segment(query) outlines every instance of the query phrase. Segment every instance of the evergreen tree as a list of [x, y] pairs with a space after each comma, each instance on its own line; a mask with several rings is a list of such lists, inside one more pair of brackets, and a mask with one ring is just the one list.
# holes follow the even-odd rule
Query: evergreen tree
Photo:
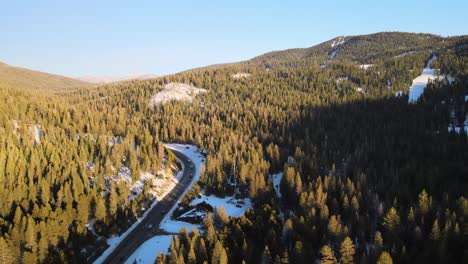
[[340, 246], [340, 263], [343, 264], [350, 264], [354, 263], [354, 257], [355, 251], [354, 246], [352, 240], [348, 237], [346, 237], [343, 241]]
[[321, 263], [324, 264], [336, 264], [337, 262], [336, 258], [335, 257], [331, 248], [326, 245], [325, 245], [321, 248], [320, 253], [322, 257], [321, 258]]

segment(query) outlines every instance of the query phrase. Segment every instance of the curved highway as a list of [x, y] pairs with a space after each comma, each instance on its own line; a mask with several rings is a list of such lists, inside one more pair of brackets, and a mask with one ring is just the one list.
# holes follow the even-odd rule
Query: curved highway
[[183, 174], [178, 184], [160, 201], [155, 205], [144, 219], [129, 233], [103, 262], [104, 263], [124, 263], [140, 245], [150, 238], [161, 233], [159, 229], [159, 225], [166, 215], [177, 202], [192, 180], [195, 170], [194, 166], [190, 166], [192, 161], [186, 156], [180, 152], [170, 149], [183, 164], [184, 166]]

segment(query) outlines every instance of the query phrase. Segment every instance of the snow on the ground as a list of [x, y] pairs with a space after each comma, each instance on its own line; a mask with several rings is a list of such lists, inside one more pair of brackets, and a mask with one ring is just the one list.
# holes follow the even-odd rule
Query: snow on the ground
[[169, 83], [164, 86], [163, 90], [158, 93], [150, 99], [150, 105], [155, 105], [160, 103], [164, 103], [175, 100], [186, 101], [191, 102], [196, 95], [207, 92], [207, 90], [200, 88], [195, 87], [195, 86], [182, 83]]
[[[194, 224], [182, 221], [172, 220], [172, 219], [164, 219], [161, 223], [159, 227], [161, 229], [169, 233], [176, 234], [184, 227], [190, 232], [193, 228], [194, 228], [200, 231], [201, 227], [199, 224]], [[171, 211], [166, 215], [169, 215], [169, 218], [171, 214], [172, 216], [172, 211]]]
[[394, 93], [396, 97], [399, 97], [403, 95], [403, 91], [402, 90], [398, 90], [400, 91], [397, 91]]
[[448, 132], [450, 132], [454, 131], [456, 133], [461, 133], [463, 129], [468, 136], [468, 112], [465, 117], [465, 120], [462, 126], [455, 126], [453, 125], [448, 127]]
[[226, 197], [222, 198], [214, 195], [208, 195], [201, 194], [202, 197], [194, 199], [190, 204], [194, 206], [202, 202], [205, 202], [209, 204], [213, 207], [215, 211], [222, 205], [225, 209], [227, 214], [232, 217], [239, 217], [243, 215], [247, 209], [252, 208], [252, 203], [250, 198], [241, 199], [237, 199], [231, 196]]
[[237, 79], [246, 78], [250, 77], [251, 74], [250, 73], [238, 72], [240, 73], [232, 74], [231, 76], [232, 78]]
[[340, 77], [336, 79], [336, 83], [340, 83], [346, 81], [350, 80], [349, 79], [349, 77], [347, 76], [343, 77]]
[[339, 37], [335, 39], [334, 39], [332, 43], [331, 42], [331, 47], [333, 48], [337, 46], [341, 45], [345, 43], [345, 38], [343, 37]]
[[364, 93], [365, 92], [364, 88], [360, 87], [358, 87], [357, 86], [356, 91], [360, 93]]
[[436, 78], [435, 74], [435, 70], [431, 68], [432, 62], [438, 58], [434, 54], [433, 56], [428, 62], [424, 69], [422, 74], [414, 79], [410, 88], [409, 93], [409, 97], [408, 99], [409, 103], [416, 103], [417, 101], [422, 95], [429, 81], [429, 80], [433, 80]]
[[336, 55], [339, 50], [339, 46], [345, 43], [346, 42], [344, 37], [339, 37], [335, 39], [334, 39], [332, 43], [331, 44], [331, 49], [328, 54], [329, 60], [332, 60]]
[[364, 70], [368, 70], [367, 69], [374, 66], [374, 64], [363, 64], [359, 65], [359, 68]]
[[144, 242], [125, 262], [125, 264], [133, 264], [135, 260], [139, 264], [153, 264], [157, 257], [158, 252], [164, 253], [168, 253], [168, 249], [173, 235], [162, 235], [160, 236], [156, 236]]
[[177, 207], [179, 202], [185, 195], [187, 191], [191, 189], [192, 185], [199, 180], [200, 176], [200, 172], [201, 168], [205, 166], [205, 158], [197, 147], [192, 145], [176, 144], [165, 144], [166, 148], [175, 150], [180, 152], [189, 158], [193, 163], [195, 169], [195, 173], [190, 184], [184, 192], [180, 197], [178, 201], [169, 211], [161, 222], [160, 228], [170, 233], [177, 233], [181, 228], [186, 227], [189, 232], [193, 228], [200, 230], [200, 226], [195, 224], [174, 220], [170, 219], [174, 211]]
[[279, 173], [278, 173], [271, 175], [271, 178], [274, 190], [275, 190], [277, 197], [281, 198], [282, 196], [280, 190], [280, 183], [282, 179], [283, 175], [283, 173], [281, 172]]

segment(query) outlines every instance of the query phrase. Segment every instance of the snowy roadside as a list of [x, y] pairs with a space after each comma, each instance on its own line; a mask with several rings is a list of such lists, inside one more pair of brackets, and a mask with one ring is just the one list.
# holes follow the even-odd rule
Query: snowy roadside
[[[164, 185], [165, 189], [161, 192], [154, 193], [155, 199], [149, 208], [145, 211], [143, 215], [139, 218], [123, 233], [121, 235], [108, 238], [106, 242], [109, 246], [97, 260], [93, 264], [98, 264], [103, 262], [115, 249], [121, 242], [124, 239], [137, 227], [139, 223], [145, 219], [154, 206], [173, 190], [173, 188], [177, 185], [184, 170], [183, 163], [179, 161], [179, 162], [182, 167], [178, 173], [172, 177], [169, 182], [165, 182]], [[142, 173], [141, 179], [131, 188], [139, 194], [142, 191], [144, 183], [149, 178], [154, 178], [154, 175], [148, 175], [148, 173]], [[123, 171], [119, 171], [119, 176], [124, 179], [129, 178], [129, 171], [127, 172], [124, 167]], [[136, 195], [132, 194], [129, 198], [130, 201]], [[167, 175], [164, 176], [167, 177]], [[132, 188], [135, 187], [135, 189]]]
[[192, 187], [194, 183], [200, 179], [200, 170], [202, 166], [205, 166], [205, 158], [201, 155], [201, 151], [195, 146], [191, 145], [177, 144], [165, 144], [166, 148], [178, 151], [186, 156], [193, 162], [195, 170], [194, 176], [191, 181], [189, 185], [172, 208], [169, 211], [161, 222], [160, 228], [170, 233], [177, 233], [181, 228], [186, 227], [189, 232], [193, 227], [200, 229], [199, 225], [189, 223], [181, 221], [173, 220], [171, 218], [180, 201], [185, 195]]
[[138, 264], [153, 264], [156, 259], [159, 252], [164, 254], [168, 253], [168, 249], [173, 235], [162, 235], [160, 236], [156, 236], [148, 240], [139, 247], [125, 262], [125, 264], [133, 264], [135, 260]]

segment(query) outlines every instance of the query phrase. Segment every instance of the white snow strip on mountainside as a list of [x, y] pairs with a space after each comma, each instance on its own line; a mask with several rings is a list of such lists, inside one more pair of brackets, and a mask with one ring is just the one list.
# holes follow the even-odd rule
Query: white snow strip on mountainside
[[144, 242], [125, 262], [125, 264], [133, 264], [135, 260], [139, 264], [152, 264], [155, 262], [158, 252], [164, 253], [168, 253], [168, 249], [173, 235], [162, 235], [160, 236], [156, 236]]
[[149, 103], [153, 106], [157, 104], [169, 102], [174, 100], [185, 101], [191, 102], [196, 95], [207, 92], [207, 90], [200, 88], [195, 87], [195, 86], [182, 83], [169, 83], [164, 86], [163, 90], [159, 92], [151, 98]]
[[205, 202], [209, 204], [213, 207], [215, 211], [222, 205], [225, 209], [227, 214], [232, 217], [239, 217], [243, 215], [247, 209], [252, 208], [252, 203], [249, 198], [243, 199], [237, 199], [231, 196], [225, 197], [223, 198], [212, 195], [206, 195], [202, 194], [202, 197], [194, 199], [191, 203], [191, 205], [196, 205], [202, 202]]
[[409, 93], [409, 103], [415, 103], [422, 95], [429, 81], [435, 79], [435, 70], [431, 68], [432, 62], [437, 58], [434, 54], [433, 56], [428, 62], [423, 71], [423, 73], [414, 79], [410, 88]]

